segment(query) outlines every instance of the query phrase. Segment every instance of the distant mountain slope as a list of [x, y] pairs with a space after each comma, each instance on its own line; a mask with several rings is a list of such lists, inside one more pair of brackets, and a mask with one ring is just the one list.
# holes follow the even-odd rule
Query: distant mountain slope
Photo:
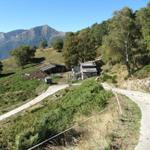
[[0, 59], [6, 58], [8, 57], [11, 50], [21, 45], [31, 45], [31, 46], [35, 45], [37, 46], [41, 40], [47, 40], [49, 42], [55, 37], [59, 36], [63, 36], [66, 34], [63, 32], [59, 32], [52, 28], [47, 25], [43, 25], [45, 26], [40, 26], [32, 28], [28, 30], [22, 30], [24, 29], [16, 30], [6, 33], [0, 32]]

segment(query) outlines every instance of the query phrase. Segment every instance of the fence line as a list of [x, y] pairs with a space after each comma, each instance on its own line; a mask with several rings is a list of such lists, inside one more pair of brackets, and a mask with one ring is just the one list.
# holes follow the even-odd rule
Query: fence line
[[[63, 134], [68, 131], [69, 131], [74, 128], [82, 124], [83, 124], [94, 117], [96, 116], [94, 115], [90, 116], [90, 117], [86, 119], [82, 122], [78, 124], [74, 125], [71, 127], [53, 136], [45, 140], [38, 144], [33, 146], [34, 147], [32, 147], [27, 150], [32, 150], [48, 142], [49, 141], [50, 141], [55, 138]], [[102, 114], [103, 112], [107, 110], [107, 108], [104, 109], [97, 114]]]

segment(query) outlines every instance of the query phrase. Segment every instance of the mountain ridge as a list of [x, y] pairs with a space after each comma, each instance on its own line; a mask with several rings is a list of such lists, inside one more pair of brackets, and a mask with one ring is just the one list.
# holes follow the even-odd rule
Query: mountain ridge
[[65, 34], [64, 32], [58, 31], [54, 29], [47, 25], [41, 25], [43, 26], [38, 26], [28, 29], [19, 29], [4, 33], [5, 32], [0, 32], [0, 59], [3, 59], [9, 57], [9, 54], [12, 49], [14, 49], [19, 46], [22, 45], [38, 46], [41, 40], [47, 40], [49, 43], [55, 37], [60, 36], [64, 36]]

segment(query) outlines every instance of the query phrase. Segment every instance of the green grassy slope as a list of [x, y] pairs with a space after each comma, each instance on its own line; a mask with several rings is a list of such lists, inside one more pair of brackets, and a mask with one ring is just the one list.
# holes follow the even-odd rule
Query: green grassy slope
[[25, 66], [24, 69], [18, 68], [13, 57], [3, 60], [4, 69], [2, 75], [1, 77], [0, 75], [0, 114], [2, 114], [22, 104], [26, 101], [30, 99], [35, 97], [42, 92], [48, 87], [43, 81], [41, 81], [34, 79], [26, 79], [24, 75], [26, 73], [31, 73], [35, 71], [38, 71], [42, 65], [45, 65], [50, 62], [55, 63], [63, 63], [63, 60], [62, 53], [58, 53], [56, 50], [52, 49], [49, 48], [49, 49], [40, 50], [38, 49], [35, 55], [36, 58], [44, 58], [44, 61], [40, 63], [43, 63], [41, 64], [30, 64]]
[[50, 97], [46, 100], [29, 110], [23, 115], [14, 118], [0, 125], [0, 149], [9, 149], [14, 150], [18, 149], [20, 150], [24, 149], [24, 150], [49, 136], [60, 132], [74, 124], [74, 118], [80, 114], [86, 115], [86, 116], [91, 114], [92, 110], [99, 111], [103, 109], [107, 104], [112, 96], [113, 95], [109, 92], [104, 91], [102, 87], [93, 80], [89, 80], [85, 82], [79, 87], [66, 89], [58, 94], [57, 97]]
[[[0, 114], [2, 114], [20, 105], [26, 101], [37, 96], [39, 94], [44, 90], [46, 90], [47, 86], [43, 81], [36, 80], [34, 79], [30, 79], [30, 80], [25, 78], [24, 73], [29, 71], [32, 68], [28, 68], [21, 71], [17, 71], [16, 73], [6, 77], [0, 78]], [[36, 68], [33, 69], [36, 70]]]
[[49, 63], [64, 64], [64, 58], [62, 52], [56, 52], [58, 51], [52, 48], [49, 48], [47, 49], [42, 50], [38, 49], [35, 56], [38, 58], [42, 57], [46, 58], [45, 59], [44, 63], [46, 64]]
[[[1, 122], [0, 127], [0, 149], [10, 150], [25, 150], [35, 144], [43, 140], [64, 130], [77, 123], [82, 118], [87, 118], [93, 114], [100, 118], [92, 118], [96, 120], [96, 125], [89, 120], [89, 125], [92, 130], [89, 136], [87, 130], [82, 130], [87, 132], [87, 133], [83, 133], [82, 137], [87, 134], [89, 141], [87, 142], [81, 141], [82, 146], [88, 143], [90, 144], [86, 146], [91, 146], [92, 132], [95, 136], [95, 130], [97, 135], [101, 135], [104, 131], [105, 125], [102, 129], [101, 126], [106, 121], [110, 128], [106, 128], [106, 134], [103, 134], [103, 140], [106, 142], [102, 145], [110, 147], [114, 145], [114, 144], [120, 148], [120, 143], [115, 143], [119, 140], [124, 141], [123, 148], [125, 148], [127, 144], [129, 147], [133, 147], [137, 144], [137, 140], [139, 135], [140, 119], [140, 111], [138, 107], [133, 103], [131, 101], [121, 97], [119, 97], [123, 111], [123, 115], [118, 115], [118, 109], [117, 102], [114, 97], [112, 93], [104, 90], [101, 85], [92, 79], [84, 81], [82, 85], [77, 87], [71, 87], [62, 91], [61, 91], [54, 95], [49, 97], [44, 101], [36, 105], [24, 112], [12, 118], [5, 121]], [[102, 144], [100, 140], [95, 138], [96, 142], [94, 147], [98, 147], [97, 143]], [[105, 107], [106, 109], [105, 113], [101, 114], [105, 116], [97, 115], [100, 111], [104, 110]], [[74, 133], [79, 135], [80, 131], [73, 131], [67, 134], [71, 134], [70, 137]], [[86, 124], [80, 126], [87, 128]], [[57, 142], [62, 142], [58, 137]], [[128, 141], [130, 136], [133, 140]], [[61, 139], [64, 137], [62, 135]]]
[[[48, 49], [37, 49], [36, 54], [35, 52], [35, 57], [38, 58], [44, 58], [43, 65], [49, 63], [59, 63], [64, 64], [64, 59], [62, 55], [62, 53], [58, 52], [57, 51], [57, 50], [50, 48], [46, 48]], [[14, 72], [18, 70], [18, 68], [15, 62], [15, 59], [12, 57], [9, 58], [2, 61], [4, 66], [4, 68], [2, 69], [4, 69], [3, 73], [6, 74], [4, 73]]]

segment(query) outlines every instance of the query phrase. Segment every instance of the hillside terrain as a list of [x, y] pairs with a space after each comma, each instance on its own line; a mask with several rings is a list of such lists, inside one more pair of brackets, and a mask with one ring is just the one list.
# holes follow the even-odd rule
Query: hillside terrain
[[[0, 124], [0, 144], [2, 149], [13, 149], [24, 150], [32, 146], [48, 137], [58, 133], [75, 124], [80, 123], [83, 118], [85, 119], [94, 114], [95, 117], [92, 120], [92, 125], [90, 121], [87, 124], [74, 130], [75, 135], [69, 132], [67, 135], [63, 135], [63, 140], [68, 143], [67, 147], [76, 148], [80, 147], [84, 149], [90, 148], [91, 146], [96, 148], [104, 142], [103, 148], [109, 148], [116, 147], [123, 148], [127, 146], [132, 149], [137, 144], [139, 136], [139, 130], [140, 110], [135, 104], [125, 98], [126, 97], [119, 96], [124, 113], [122, 115], [118, 114], [118, 107], [114, 96], [111, 92], [107, 92], [93, 79], [84, 82], [84, 84], [76, 88], [71, 87], [65, 90], [59, 92], [47, 98], [42, 102], [13, 117], [7, 119]], [[51, 63], [57, 63], [64, 64], [64, 59], [62, 53], [52, 48], [46, 49], [39, 49], [36, 51], [35, 58], [39, 59], [44, 58], [40, 63], [36, 64], [32, 63], [25, 66], [22, 69], [17, 66], [13, 57], [3, 60], [4, 67], [2, 79], [0, 77], [0, 82], [2, 86], [1, 91], [1, 114], [11, 110], [25, 103], [47, 89], [47, 85], [38, 80], [32, 79], [24, 79], [23, 75], [26, 73], [31, 73], [38, 70], [42, 66]], [[107, 70], [107, 66], [103, 66], [105, 72], [111, 74], [111, 77], [105, 75], [101, 76], [102, 83], [105, 79], [106, 82], [119, 82], [119, 72], [127, 72], [126, 67], [120, 64], [119, 71], [115, 65], [112, 69]], [[60, 144], [63, 149], [65, 145], [58, 137], [52, 147], [59, 149], [58, 145]], [[146, 73], [148, 66], [138, 71], [137, 75], [144, 71]], [[78, 145], [71, 141], [67, 141], [70, 137], [78, 141]], [[108, 109], [105, 113], [99, 116], [98, 113], [106, 108]], [[43, 145], [43, 149], [47, 148], [51, 147], [51, 145]], [[93, 135], [97, 134], [96, 139], [92, 143]], [[128, 138], [123, 137], [132, 137], [133, 140], [128, 141]], [[114, 79], [113, 75], [118, 75], [117, 79]], [[111, 122], [111, 128], [106, 128]], [[102, 127], [97, 131], [97, 126]], [[118, 127], [123, 132], [118, 132]], [[3, 133], [3, 128], [8, 134]], [[100, 136], [103, 130], [103, 137]], [[25, 131], [21, 131], [23, 127]], [[133, 120], [128, 119], [133, 117]], [[92, 127], [92, 130], [88, 129]], [[5, 134], [5, 139], [3, 138]], [[90, 138], [86, 137], [90, 136]]]
[[40, 26], [32, 28], [28, 30], [23, 30], [21, 29], [13, 31], [6, 33], [0, 32], [0, 59], [7, 58], [9, 56], [9, 52], [14, 49], [21, 45], [39, 46], [39, 43], [43, 40], [45, 40], [49, 42], [55, 37], [62, 36], [66, 35], [65, 34], [65, 33], [57, 31], [56, 30], [52, 28], [47, 25], [43, 25], [45, 26]]
[[34, 79], [29, 79], [25, 77], [25, 73], [31, 73], [31, 74], [40, 70], [41, 67], [50, 63], [58, 63], [63, 64], [64, 62], [63, 58], [62, 53], [58, 53], [56, 50], [49, 48], [47, 49], [42, 50], [38, 49], [36, 52], [36, 59], [41, 59], [42, 57], [42, 62], [38, 63], [33, 63], [26, 65], [23, 69], [19, 68], [18, 67], [13, 57], [11, 57], [2, 61], [4, 65], [2, 78], [1, 76], [0, 79], [0, 86], [1, 84], [0, 91], [0, 114], [2, 114], [10, 110], [19, 106], [27, 101], [28, 101], [40, 94], [47, 89], [48, 85], [45, 84], [42, 80]]
[[[122, 96], [119, 96], [123, 110], [123, 115], [118, 114], [118, 109], [117, 102], [113, 94], [104, 90], [99, 82], [98, 84], [94, 79], [90, 79], [83, 82], [81, 86], [75, 87], [71, 87], [57, 93], [49, 97], [44, 101], [30, 108], [25, 112], [24, 112], [4, 121], [0, 125], [0, 149], [25, 150], [30, 147], [50, 136], [57, 134], [75, 124], [79, 124], [79, 127], [73, 129], [69, 132], [55, 139], [52, 143], [56, 146], [71, 146], [72, 148], [79, 147], [84, 149], [93, 148], [98, 148], [100, 144], [103, 148], [114, 148], [112, 147], [124, 148], [127, 146], [132, 149], [137, 144], [139, 133], [139, 129], [140, 111], [138, 107], [133, 103]], [[86, 124], [80, 125], [81, 122], [89, 117], [92, 116], [91, 121], [89, 120]], [[118, 128], [122, 131], [126, 128], [126, 132], [118, 132]], [[133, 140], [128, 141], [128, 138], [123, 137], [132, 137]], [[76, 139], [77, 143], [74, 145], [73, 139]], [[127, 133], [127, 127], [131, 131]], [[64, 143], [69, 143], [66, 145], [62, 144]], [[102, 114], [99, 112], [104, 111]], [[45, 146], [49, 148], [49, 145]], [[59, 147], [55, 148], [59, 150]], [[132, 110], [132, 113], [129, 112]], [[94, 137], [94, 141], [92, 140]], [[121, 143], [118, 141], [122, 141]]]
[[[128, 75], [127, 69], [125, 65], [117, 64], [112, 66], [104, 65], [103, 68], [104, 74], [102, 76], [104, 82], [107, 81], [107, 82], [115, 84], [117, 87], [124, 88], [126, 89], [139, 91], [144, 92], [150, 92], [150, 65], [146, 65], [143, 67], [134, 72], [131, 77], [127, 77]], [[113, 82], [112, 80], [113, 77]]]
[[[149, 145], [149, 137], [150, 133], [148, 131], [150, 124], [146, 122], [149, 120], [149, 94], [143, 93], [150, 91], [150, 33], [149, 25], [150, 21], [150, 3], [145, 7], [136, 11], [127, 7], [115, 12], [111, 18], [100, 23], [93, 24], [92, 26], [81, 30], [77, 32], [67, 32], [64, 38], [59, 39], [53, 37], [64, 36], [64, 33], [56, 31], [48, 26], [42, 26], [33, 28], [29, 30], [18, 30], [7, 33], [0, 33], [0, 45], [6, 48], [1, 54], [1, 59], [8, 56], [8, 51], [18, 46], [12, 53], [12, 57], [0, 61], [0, 114], [2, 117], [0, 124], [0, 149], [5, 150], [25, 150], [42, 142], [42, 145], [36, 148], [37, 150], [68, 149], [79, 150], [93, 150], [97, 149], [110, 150], [133, 150], [137, 144], [141, 143], [145, 145]], [[42, 40], [50, 41], [54, 38], [51, 47], [53, 48], [47, 48], [47, 43], [37, 48], [30, 45], [37, 45]], [[81, 63], [90, 63], [87, 61], [92, 61], [94, 65], [86, 65], [82, 68]], [[64, 87], [62, 91], [57, 92], [56, 86], [52, 84], [59, 84], [57, 87]], [[88, 75], [89, 79], [81, 80], [81, 74]], [[60, 64], [65, 68], [63, 73], [56, 64]], [[69, 70], [77, 67], [81, 68], [74, 73]], [[54, 136], [55, 138], [43, 144], [47, 138], [51, 138]], [[74, 87], [72, 83], [78, 83]], [[44, 82], [49, 80], [48, 85]], [[100, 73], [95, 74], [95, 70]], [[74, 80], [73, 76], [78, 76]], [[26, 43], [27, 46], [21, 45]], [[55, 72], [54, 70], [60, 70]]]

